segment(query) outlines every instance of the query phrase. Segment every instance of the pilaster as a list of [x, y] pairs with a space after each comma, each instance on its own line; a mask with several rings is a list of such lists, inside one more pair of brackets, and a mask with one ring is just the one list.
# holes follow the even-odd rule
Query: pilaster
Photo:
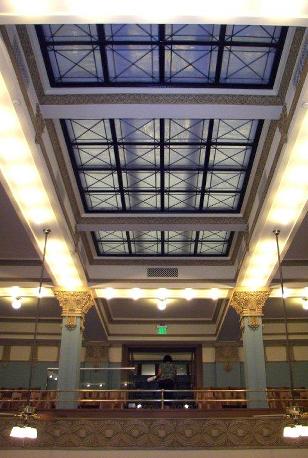
[[264, 348], [262, 330], [262, 325], [263, 307], [270, 294], [270, 290], [266, 288], [256, 291], [249, 291], [239, 288], [234, 291], [229, 304], [239, 313], [242, 332], [245, 376], [246, 390], [252, 390], [247, 392], [248, 406], [251, 408], [260, 408], [267, 407], [265, 359], [264, 352]]

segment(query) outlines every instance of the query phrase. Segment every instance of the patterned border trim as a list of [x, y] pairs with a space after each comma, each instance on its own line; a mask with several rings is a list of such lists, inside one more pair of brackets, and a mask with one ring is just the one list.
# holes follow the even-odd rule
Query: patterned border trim
[[[9, 437], [9, 432], [14, 423], [12, 419], [0, 419], [0, 447], [8, 449], [37, 449], [41, 448], [56, 449], [75, 449], [79, 448], [94, 449], [192, 449], [213, 449], [266, 448], [273, 447], [294, 448], [294, 441], [282, 438], [283, 419], [268, 418], [258, 419], [249, 417], [219, 418], [123, 418], [119, 414], [119, 418], [101, 419], [79, 419], [75, 418], [59, 419], [52, 421], [41, 421], [37, 423], [38, 433], [38, 438], [34, 443], [30, 440], [24, 440], [23, 444]], [[304, 448], [308, 446], [308, 439], [303, 438], [296, 442], [296, 448]]]

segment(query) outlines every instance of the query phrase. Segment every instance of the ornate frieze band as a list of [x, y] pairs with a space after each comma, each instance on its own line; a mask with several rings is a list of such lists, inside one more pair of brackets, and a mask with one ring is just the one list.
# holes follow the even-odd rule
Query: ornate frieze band
[[83, 320], [86, 314], [89, 310], [94, 304], [94, 299], [91, 290], [75, 291], [67, 291], [56, 288], [54, 289], [54, 293], [62, 309], [62, 317], [66, 318], [65, 322], [65, 326], [69, 329], [74, 329], [77, 325], [77, 317], [81, 317], [81, 326], [83, 326]]
[[[234, 416], [233, 418], [206, 418], [206, 414], [201, 418], [124, 418], [119, 414], [119, 418], [97, 418], [93, 419], [81, 418], [56, 419], [52, 421], [40, 421], [35, 425], [38, 429], [38, 440], [23, 440], [10, 438], [10, 430], [15, 423], [14, 419], [0, 418], [0, 448], [11, 449], [17, 448], [30, 449], [141, 449], [234, 449], [243, 448], [247, 449], [282, 448], [294, 448], [294, 440], [283, 438], [282, 431], [284, 424], [284, 419], [269, 417], [259, 418]], [[296, 448], [306, 448], [308, 444], [308, 438], [303, 438], [296, 442]], [[158, 451], [157, 456], [161, 455]]]
[[257, 329], [262, 322], [263, 311], [263, 307], [270, 294], [270, 289], [266, 288], [256, 291], [249, 291], [242, 289], [236, 289], [233, 293], [230, 301], [230, 305], [234, 308], [241, 318], [241, 320], [246, 317], [249, 317], [248, 324], [252, 329]]

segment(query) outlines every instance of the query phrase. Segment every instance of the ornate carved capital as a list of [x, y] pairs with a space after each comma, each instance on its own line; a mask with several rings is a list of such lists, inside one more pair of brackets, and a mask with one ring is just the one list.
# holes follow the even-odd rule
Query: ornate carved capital
[[270, 294], [270, 289], [265, 288], [257, 291], [249, 291], [241, 289], [236, 289], [233, 293], [230, 301], [230, 305], [234, 308], [241, 318], [250, 317], [248, 325], [253, 329], [257, 329], [262, 322], [261, 318], [263, 315], [263, 307]]
[[93, 295], [91, 290], [76, 291], [72, 292], [59, 289], [54, 289], [54, 293], [62, 309], [62, 317], [66, 317], [66, 321], [65, 326], [70, 329], [76, 328], [77, 322], [77, 317], [81, 317], [81, 324], [83, 327], [83, 321], [84, 317], [88, 311], [94, 303]]

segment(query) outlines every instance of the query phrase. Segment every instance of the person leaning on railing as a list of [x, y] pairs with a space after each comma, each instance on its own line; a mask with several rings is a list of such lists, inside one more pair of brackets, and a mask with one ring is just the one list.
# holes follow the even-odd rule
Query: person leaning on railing
[[[174, 390], [176, 382], [176, 366], [171, 356], [167, 354], [164, 357], [162, 363], [160, 363], [158, 372], [156, 376], [148, 378], [147, 381], [150, 382], [155, 380], [159, 381], [158, 382], [159, 389], [170, 390]], [[168, 393], [168, 399], [172, 399], [174, 393]]]

